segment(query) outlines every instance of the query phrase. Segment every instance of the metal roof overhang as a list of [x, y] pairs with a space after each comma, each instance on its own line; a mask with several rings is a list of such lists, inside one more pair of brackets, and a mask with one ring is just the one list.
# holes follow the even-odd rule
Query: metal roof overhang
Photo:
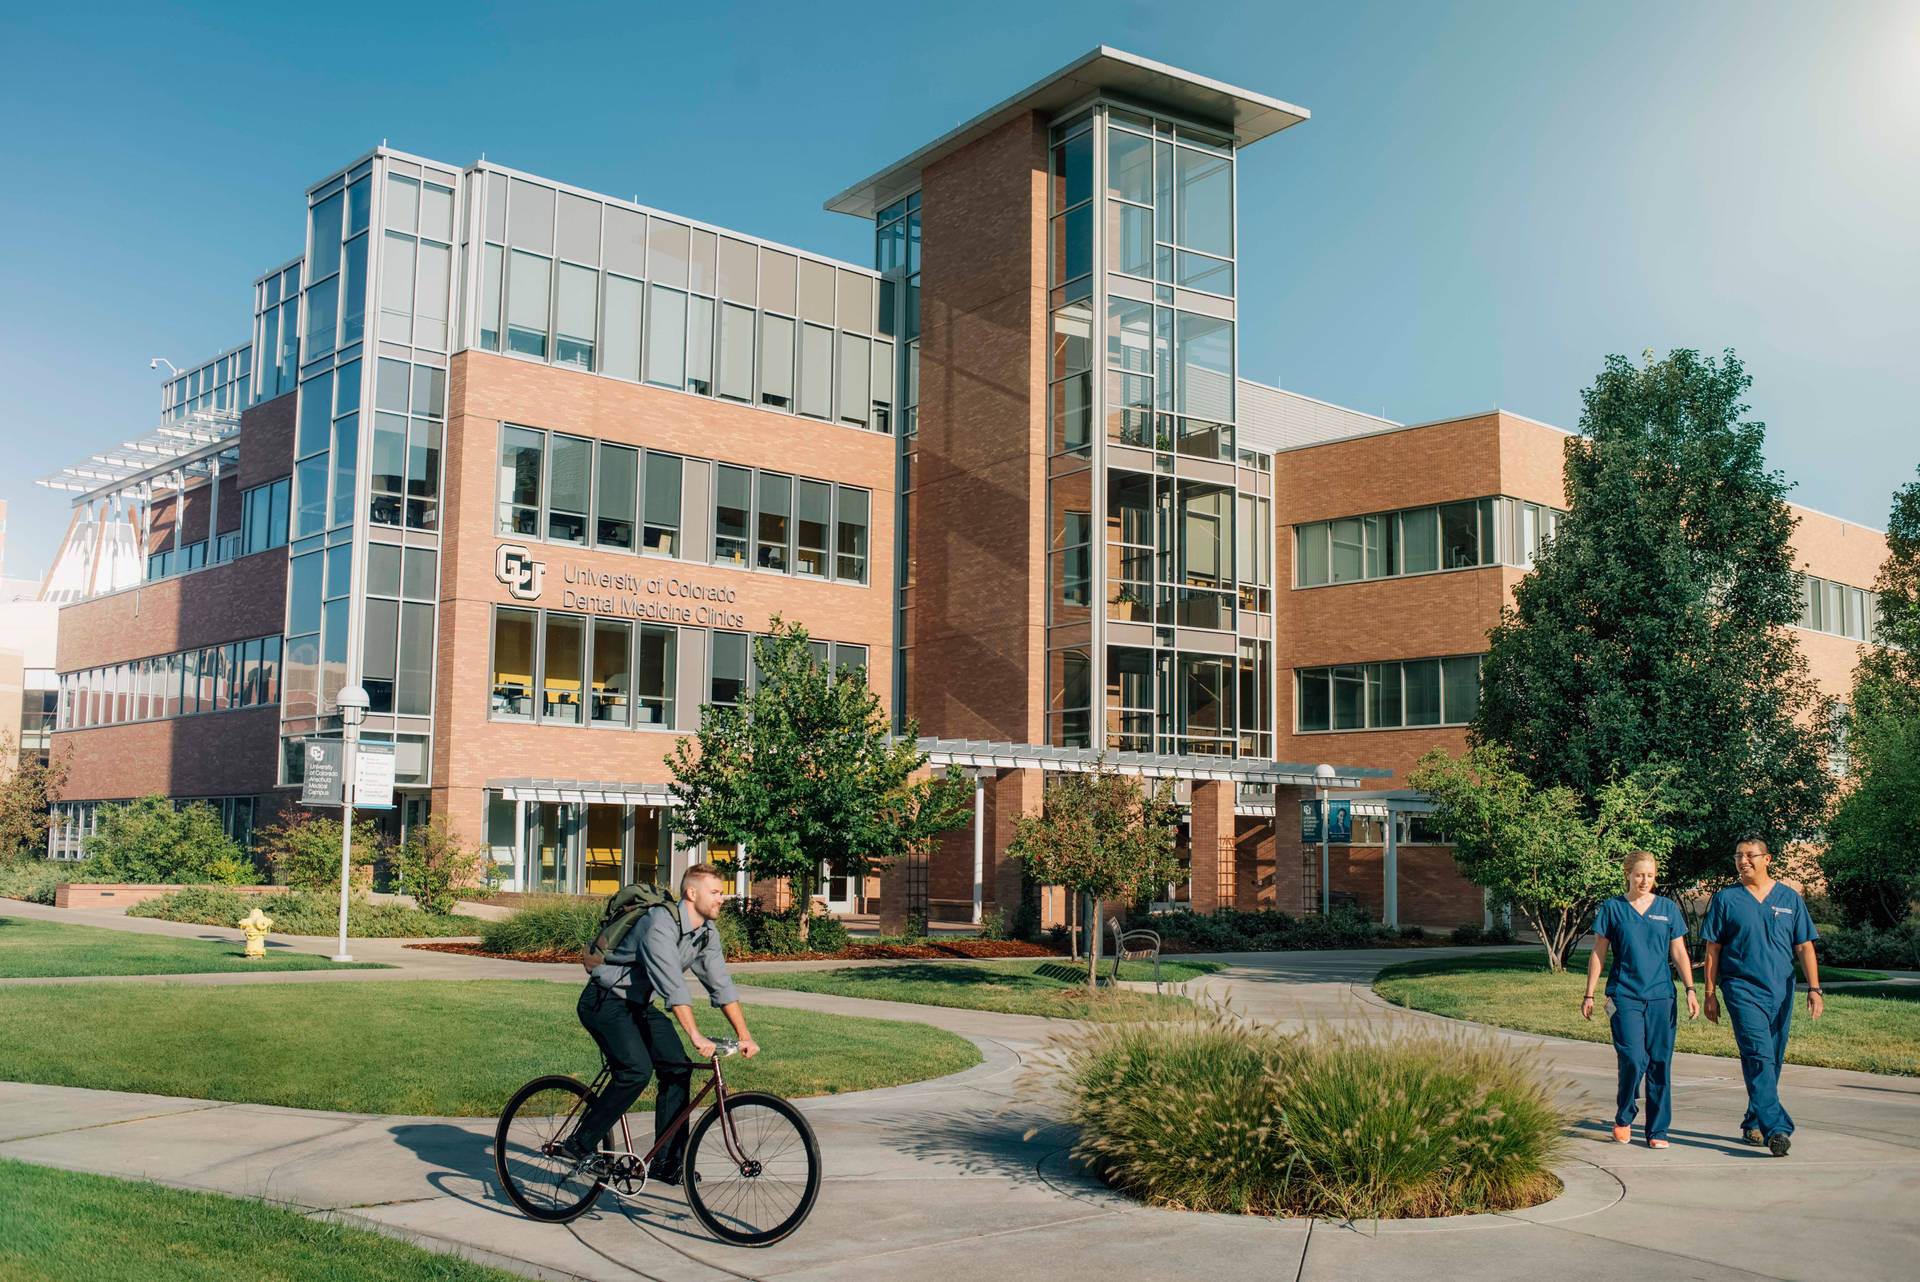
[[1311, 117], [1306, 109], [1102, 45], [1072, 63], [828, 200], [825, 209], [866, 219], [920, 186], [922, 172], [934, 163], [1027, 113], [1055, 114], [1097, 94], [1110, 94], [1149, 108], [1158, 107], [1175, 116], [1212, 124], [1231, 135], [1241, 148]]
[[552, 802], [668, 807], [678, 805], [670, 788], [667, 784], [522, 778], [490, 779], [486, 787], [502, 792], [505, 801]]
[[40, 487], [71, 493], [76, 506], [182, 470], [194, 476], [207, 474], [209, 460], [236, 447], [241, 418], [236, 410], [199, 411], [180, 420], [164, 423], [155, 430], [38, 479]]
[[[1121, 774], [1147, 777], [1198, 780], [1228, 780], [1251, 786], [1312, 786], [1324, 782], [1315, 776], [1316, 765], [1253, 759], [1101, 751], [998, 742], [920, 738], [916, 745], [932, 764], [995, 769], [1039, 769], [1065, 773], [1083, 773], [1105, 768]], [[1368, 780], [1392, 778], [1392, 770], [1351, 766], [1334, 766], [1334, 778], [1324, 781], [1329, 787], [1356, 788]]]

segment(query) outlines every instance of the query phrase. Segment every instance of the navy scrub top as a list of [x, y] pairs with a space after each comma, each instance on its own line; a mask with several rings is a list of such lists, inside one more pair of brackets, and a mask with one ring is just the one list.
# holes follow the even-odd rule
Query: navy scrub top
[[1795, 979], [1793, 947], [1818, 938], [1802, 896], [1778, 881], [1762, 900], [1738, 883], [1715, 893], [1702, 929], [1703, 940], [1721, 944], [1717, 980], [1730, 999], [1747, 999], [1777, 1006], [1791, 999]]
[[1624, 896], [1615, 896], [1601, 905], [1592, 932], [1607, 939], [1612, 953], [1612, 965], [1605, 991], [1610, 998], [1640, 1001], [1674, 1000], [1673, 977], [1669, 957], [1671, 941], [1685, 935], [1685, 923], [1679, 906], [1665, 896], [1656, 896], [1643, 914], [1635, 909]]

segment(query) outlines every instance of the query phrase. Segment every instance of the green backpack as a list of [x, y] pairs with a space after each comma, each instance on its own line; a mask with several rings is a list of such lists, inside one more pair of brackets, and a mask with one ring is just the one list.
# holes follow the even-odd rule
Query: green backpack
[[589, 949], [602, 958], [614, 950], [638, 923], [644, 913], [656, 907], [677, 907], [678, 897], [668, 888], [649, 882], [636, 882], [623, 887], [609, 897], [605, 906], [599, 930]]

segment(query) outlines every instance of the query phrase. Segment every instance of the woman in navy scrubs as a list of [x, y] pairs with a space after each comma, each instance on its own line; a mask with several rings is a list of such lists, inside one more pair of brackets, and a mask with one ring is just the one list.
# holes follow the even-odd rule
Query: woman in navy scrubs
[[1617, 1143], [1629, 1143], [1643, 1078], [1646, 1089], [1645, 1137], [1649, 1148], [1667, 1149], [1670, 1118], [1670, 1071], [1678, 1020], [1670, 966], [1683, 977], [1690, 1019], [1697, 1019], [1700, 1009], [1684, 939], [1685, 925], [1680, 908], [1669, 898], [1652, 893], [1659, 872], [1653, 854], [1636, 850], [1622, 862], [1627, 893], [1607, 900], [1597, 913], [1581, 1015], [1590, 1022], [1601, 969], [1610, 951], [1614, 959], [1606, 990], [1611, 1008], [1611, 1031], [1618, 1062], [1618, 1085], [1613, 1137]]
[[1813, 941], [1818, 937], [1803, 899], [1791, 888], [1770, 878], [1770, 853], [1763, 839], [1751, 835], [1736, 843], [1734, 860], [1739, 882], [1716, 893], [1701, 931], [1706, 947], [1706, 1012], [1709, 1020], [1718, 1024], [1722, 995], [1738, 1048], [1749, 1101], [1741, 1126], [1743, 1141], [1782, 1157], [1788, 1153], [1794, 1124], [1779, 1100], [1778, 1083], [1791, 1023], [1795, 982], [1794, 959], [1798, 955], [1809, 983], [1809, 1018], [1818, 1019], [1824, 1008]]

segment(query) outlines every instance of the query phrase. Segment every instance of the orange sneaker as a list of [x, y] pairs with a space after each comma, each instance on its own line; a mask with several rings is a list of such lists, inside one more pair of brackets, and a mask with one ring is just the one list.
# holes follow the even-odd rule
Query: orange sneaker
[[1615, 1125], [1612, 1129], [1612, 1135], [1614, 1142], [1621, 1144], [1629, 1144], [1631, 1140], [1631, 1127]]
[[1670, 1147], [1669, 1141], [1665, 1139], [1651, 1138], [1647, 1140], [1647, 1144], [1650, 1149], [1663, 1150]]

